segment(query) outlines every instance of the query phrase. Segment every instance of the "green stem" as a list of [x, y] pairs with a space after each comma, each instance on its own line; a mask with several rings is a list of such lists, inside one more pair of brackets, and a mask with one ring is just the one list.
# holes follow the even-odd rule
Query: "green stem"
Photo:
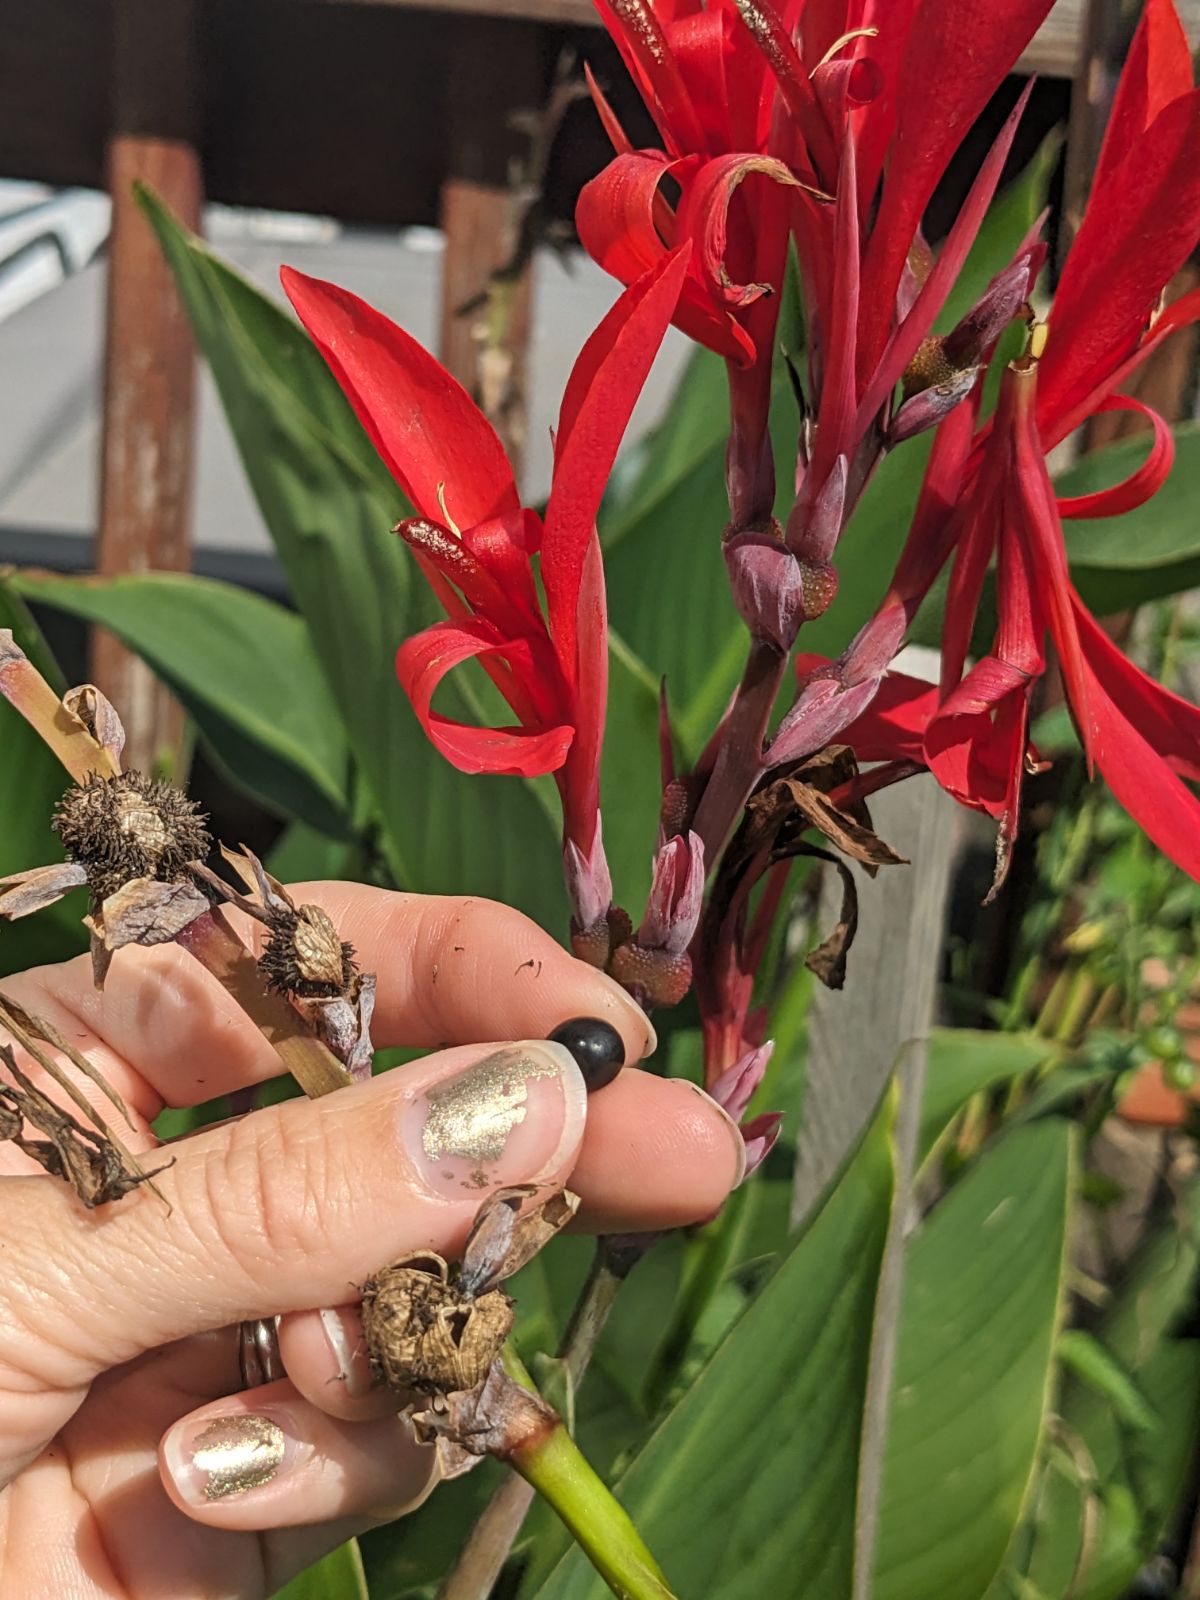
[[[516, 1472], [504, 1479], [480, 1514], [455, 1561], [438, 1590], [436, 1600], [487, 1600], [514, 1546], [534, 1498], [534, 1489]], [[614, 1258], [604, 1237], [598, 1239], [592, 1265], [558, 1349], [572, 1385], [577, 1386], [586, 1371], [626, 1273]]]
[[[676, 1600], [664, 1576], [625, 1510], [586, 1460], [560, 1419], [550, 1431], [537, 1433], [516, 1446], [508, 1458], [516, 1471], [551, 1505], [618, 1600]], [[509, 1377], [532, 1391], [535, 1386], [516, 1355], [507, 1347], [502, 1357]]]

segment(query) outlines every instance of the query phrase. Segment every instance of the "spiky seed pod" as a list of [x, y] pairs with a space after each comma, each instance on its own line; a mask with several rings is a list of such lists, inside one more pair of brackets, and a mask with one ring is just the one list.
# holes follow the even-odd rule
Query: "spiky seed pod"
[[185, 877], [188, 863], [206, 857], [211, 843], [204, 814], [181, 790], [132, 770], [112, 778], [95, 777], [65, 793], [52, 819], [67, 856], [85, 869], [95, 907], [127, 883], [141, 877], [169, 883]]
[[270, 938], [258, 964], [259, 970], [271, 989], [306, 999], [333, 999], [347, 992], [357, 974], [353, 945], [340, 940], [333, 922], [323, 910], [313, 905], [303, 905], [295, 909], [279, 906], [271, 911], [268, 921]]

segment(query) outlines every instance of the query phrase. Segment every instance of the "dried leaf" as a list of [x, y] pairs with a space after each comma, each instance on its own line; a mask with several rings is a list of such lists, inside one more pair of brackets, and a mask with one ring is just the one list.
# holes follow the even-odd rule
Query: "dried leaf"
[[[149, 1173], [121, 1151], [111, 1139], [83, 1126], [46, 1096], [21, 1071], [10, 1046], [0, 1047], [0, 1058], [14, 1078], [16, 1088], [0, 1083], [0, 1135], [13, 1143], [51, 1175], [68, 1183], [88, 1209], [112, 1202], [144, 1184], [150, 1184], [161, 1168]], [[47, 1136], [44, 1140], [30, 1139], [22, 1133], [25, 1122]]]
[[465, 1290], [474, 1294], [499, 1285], [524, 1267], [572, 1219], [579, 1207], [579, 1197], [566, 1190], [557, 1191], [541, 1204], [522, 1214], [521, 1204], [537, 1191], [535, 1186], [523, 1185], [496, 1191], [480, 1210], [465, 1246], [458, 1280]]
[[73, 889], [87, 883], [86, 869], [75, 862], [62, 862], [32, 869], [0, 878], [0, 917], [13, 920], [29, 915], [56, 902]]
[[0, 1027], [11, 1034], [70, 1095], [101, 1131], [107, 1131], [90, 1104], [50, 1058], [44, 1058], [35, 1046], [39, 1041], [64, 1054], [72, 1065], [95, 1085], [118, 1111], [131, 1129], [134, 1125], [124, 1101], [99, 1070], [48, 1021], [29, 1012], [7, 992], [0, 991]]
[[831, 863], [840, 877], [842, 889], [842, 903], [839, 919], [832, 933], [806, 957], [805, 964], [829, 989], [838, 990], [844, 986], [847, 958], [857, 930], [858, 920], [858, 904], [857, 889], [852, 873], [846, 863], [829, 852], [814, 846], [810, 846], [803, 852]]

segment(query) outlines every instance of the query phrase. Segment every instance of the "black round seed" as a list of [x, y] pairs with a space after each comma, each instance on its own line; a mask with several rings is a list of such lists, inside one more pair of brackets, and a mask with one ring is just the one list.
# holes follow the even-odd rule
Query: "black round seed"
[[624, 1065], [625, 1057], [624, 1043], [615, 1028], [600, 1019], [584, 1017], [569, 1020], [553, 1031], [549, 1039], [566, 1047], [579, 1066], [589, 1093], [597, 1092], [613, 1080]]

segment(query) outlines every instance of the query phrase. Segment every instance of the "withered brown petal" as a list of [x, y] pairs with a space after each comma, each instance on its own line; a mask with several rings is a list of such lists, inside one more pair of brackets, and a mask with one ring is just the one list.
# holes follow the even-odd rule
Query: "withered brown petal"
[[473, 1455], [491, 1454], [503, 1460], [530, 1440], [561, 1425], [557, 1414], [536, 1394], [511, 1380], [498, 1359], [492, 1366], [483, 1383], [471, 1391], [437, 1397], [431, 1407], [413, 1413], [413, 1424], [418, 1437], [428, 1442], [446, 1438]]
[[118, 769], [125, 742], [125, 732], [118, 713], [101, 691], [91, 684], [85, 684], [68, 691], [63, 698], [63, 704], [67, 711], [81, 721], [96, 740], [110, 755]]
[[129, 881], [102, 903], [99, 929], [110, 952], [133, 943], [149, 946], [170, 942], [188, 925], [210, 910], [209, 900], [194, 884], [183, 882], [160, 882], [146, 877]]
[[474, 1294], [500, 1280], [502, 1267], [510, 1249], [521, 1204], [537, 1192], [531, 1184], [498, 1189], [480, 1207], [465, 1244], [459, 1271], [459, 1282], [464, 1294]]
[[265, 909], [292, 911], [296, 909], [293, 901], [281, 884], [267, 873], [258, 857], [244, 844], [235, 851], [222, 843], [220, 847], [223, 859], [233, 868], [250, 895], [256, 895]]
[[13, 920], [29, 915], [56, 902], [72, 889], [87, 882], [86, 871], [81, 865], [71, 862], [62, 862], [32, 869], [0, 878], [0, 917]]

